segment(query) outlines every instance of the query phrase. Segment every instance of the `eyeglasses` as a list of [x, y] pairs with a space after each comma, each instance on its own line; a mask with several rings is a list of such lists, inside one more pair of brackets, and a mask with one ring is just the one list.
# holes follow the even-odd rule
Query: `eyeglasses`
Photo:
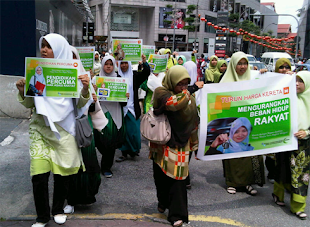
[[280, 69], [285, 69], [283, 68], [287, 69], [291, 69], [292, 68], [288, 65], [284, 66], [283, 65], [278, 68]]

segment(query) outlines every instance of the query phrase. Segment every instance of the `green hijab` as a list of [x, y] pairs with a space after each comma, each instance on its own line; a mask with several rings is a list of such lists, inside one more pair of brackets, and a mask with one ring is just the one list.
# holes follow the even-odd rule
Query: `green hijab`
[[244, 58], [245, 59], [248, 61], [247, 57], [245, 53], [240, 51], [233, 54], [230, 61], [227, 69], [225, 74], [220, 82], [221, 83], [234, 82], [238, 81], [249, 80], [251, 79], [250, 67], [248, 64], [248, 67], [245, 73], [241, 76], [238, 75], [236, 71], [236, 67], [239, 61]]
[[290, 59], [285, 58], [281, 58], [277, 60], [276, 63], [275, 68], [275, 72], [279, 72], [279, 67], [283, 65], [285, 63], [287, 63], [291, 68], [291, 64], [289, 60]]
[[185, 67], [178, 65], [176, 65], [176, 66], [168, 70], [162, 82], [163, 87], [164, 87], [168, 90], [173, 94], [175, 94], [174, 91], [175, 86], [181, 81], [188, 78], [190, 84], [190, 80], [191, 80], [189, 75], [188, 72]]
[[223, 73], [221, 72], [220, 71], [221, 66], [224, 64], [226, 64], [227, 68], [228, 66], [228, 64], [226, 60], [219, 60], [216, 67], [217, 67], [218, 71], [219, 72], [216, 72], [212, 75], [214, 75], [214, 83], [218, 83], [220, 78]]
[[[178, 148], [184, 147], [187, 143], [190, 137], [192, 132], [197, 126], [199, 121], [195, 99], [192, 95], [188, 96], [188, 95], [183, 96], [183, 93], [175, 94], [174, 89], [177, 84], [181, 81], [188, 78], [190, 82], [190, 77], [185, 67], [180, 65], [176, 65], [168, 70], [164, 78], [162, 83], [163, 87], [159, 87], [155, 89], [154, 94], [154, 113], [158, 115], [164, 112], [167, 116], [171, 127], [172, 132], [171, 139], [167, 144], [170, 147], [180, 147]], [[175, 111], [166, 111], [166, 101], [173, 95], [177, 95], [181, 99], [187, 99], [189, 102], [184, 102], [182, 107], [179, 106], [179, 109]]]
[[296, 76], [298, 76], [303, 80], [305, 87], [305, 89], [303, 93], [297, 94], [298, 100], [297, 99], [298, 117], [298, 130], [305, 130], [309, 129], [310, 125], [310, 72], [306, 71], [299, 71]]
[[[177, 63], [180, 57], [181, 59], [182, 57], [183, 63], [184, 64], [182, 64], [183, 66], [186, 61], [186, 57], [183, 55], [179, 55], [177, 58]], [[179, 63], [176, 64], [179, 65]]]
[[[214, 75], [215, 73], [219, 73], [219, 69], [218, 71], [217, 65], [213, 66], [212, 67], [211, 62], [214, 58], [218, 61], [218, 57], [216, 55], [212, 55], [210, 58], [209, 66], [207, 70], [205, 70], [205, 81], [208, 82], [214, 82]], [[216, 63], [218, 64], [218, 62]]]

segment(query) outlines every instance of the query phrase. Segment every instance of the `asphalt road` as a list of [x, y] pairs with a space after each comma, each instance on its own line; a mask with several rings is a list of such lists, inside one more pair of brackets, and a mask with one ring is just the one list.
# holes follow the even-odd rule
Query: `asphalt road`
[[[232, 195], [226, 193], [221, 161], [212, 161], [206, 162], [193, 159], [190, 164], [192, 190], [188, 190], [190, 225], [199, 227], [208, 226], [253, 226], [257, 227], [268, 226], [272, 227], [285, 226], [292, 226], [299, 227], [310, 226], [310, 219], [301, 221], [289, 212], [289, 193], [285, 198], [286, 207], [281, 208], [274, 203], [271, 196], [273, 185], [268, 182], [262, 188], [257, 187], [258, 193], [255, 197], [242, 192]], [[148, 157], [147, 141], [143, 140], [140, 156], [135, 159], [113, 164], [113, 177], [109, 179], [103, 177], [96, 203], [89, 207], [76, 207], [75, 212], [72, 218], [97, 219], [148, 219], [166, 223], [166, 214], [158, 214], [155, 188], [152, 176], [152, 164]], [[6, 119], [0, 118], [1, 138], [6, 138], [9, 134], [13, 140], [10, 144], [0, 146], [0, 219], [19, 219], [24, 220], [35, 219], [35, 211], [32, 193], [31, 180], [29, 173], [28, 128], [29, 120], [23, 120], [17, 126], [16, 119]], [[305, 211], [310, 215], [309, 205]], [[116, 157], [120, 156], [121, 152], [117, 150]], [[49, 183], [52, 189], [52, 176]], [[3, 130], [4, 125], [8, 126]], [[101, 158], [100, 153], [97, 158]], [[12, 121], [11, 125], [8, 121]]]

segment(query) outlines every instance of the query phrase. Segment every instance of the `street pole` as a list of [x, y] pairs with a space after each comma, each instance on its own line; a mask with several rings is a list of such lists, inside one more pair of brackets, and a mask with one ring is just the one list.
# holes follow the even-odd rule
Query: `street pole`
[[176, 6], [176, 0], [175, 3], [173, 11], [173, 37], [172, 52], [171, 50], [172, 54], [174, 51], [175, 45], [174, 47], [175, 43], [175, 20]]
[[249, 15], [264, 16], [290, 16], [294, 18], [296, 20], [297, 24], [297, 36], [296, 45], [295, 60], [297, 59], [298, 53], [299, 35], [298, 37], [299, 29], [299, 23], [298, 19], [294, 16], [290, 14], [275, 14], [277, 15], [269, 14], [251, 14]]
[[109, 0], [108, 13], [108, 20], [107, 24], [108, 30], [108, 46], [107, 44], [108, 51], [108, 53], [111, 47], [111, 33], [110, 28], [111, 12], [111, 0]]
[[[197, 25], [199, 25], [200, 24], [198, 20], [199, 20], [198, 17], [198, 6], [199, 0], [197, 0], [196, 11], [196, 15], [194, 24], [195, 26], [195, 36], [194, 45], [194, 49], [196, 49], [196, 45], [197, 33]], [[198, 51], [197, 52], [198, 54]]]
[[88, 15], [86, 11], [86, 38], [87, 36], [86, 42], [86, 46], [88, 46], [88, 39], [89, 35], [88, 30]]

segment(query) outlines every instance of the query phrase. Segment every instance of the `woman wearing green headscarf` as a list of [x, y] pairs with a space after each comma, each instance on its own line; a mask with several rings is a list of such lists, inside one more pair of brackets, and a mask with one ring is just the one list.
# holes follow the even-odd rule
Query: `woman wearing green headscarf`
[[[276, 172], [276, 166], [275, 160], [278, 159], [280, 163], [281, 161], [279, 160], [285, 159], [284, 154], [285, 153], [279, 153], [275, 154], [268, 154], [266, 155], [265, 164], [268, 171], [267, 177], [270, 182], [274, 184], [274, 180]], [[291, 64], [289, 59], [285, 58], [281, 58], [276, 61], [275, 70], [276, 73], [287, 74], [293, 74], [293, 72], [291, 70]], [[267, 72], [267, 69], [263, 69], [266, 70]]]
[[225, 73], [227, 69], [228, 63], [227, 64], [226, 60], [219, 60], [217, 64], [217, 66], [218, 72], [215, 72], [214, 75], [214, 83], [219, 83], [225, 74]]
[[169, 49], [165, 49], [164, 54], [168, 54], [168, 56], [167, 69], [169, 69], [173, 66], [177, 64], [177, 61], [174, 59], [172, 53], [171, 55], [171, 50]]
[[205, 83], [214, 83], [214, 74], [215, 72], [219, 72], [218, 67], [217, 69], [218, 57], [216, 55], [212, 55], [210, 58], [210, 61], [209, 66], [207, 70], [205, 70]]
[[276, 61], [275, 70], [275, 72], [283, 74], [293, 74], [293, 72], [291, 70], [291, 64], [289, 59], [285, 58], [281, 58]]
[[[264, 172], [264, 165], [262, 156], [254, 156], [252, 157], [248, 157], [223, 160], [224, 174], [226, 180], [227, 188], [227, 192], [231, 194], [235, 194], [238, 188], [239, 189], [243, 190], [250, 195], [256, 195], [257, 191], [250, 185], [257, 184], [261, 186], [265, 183]], [[251, 79], [250, 70], [248, 60], [245, 53], [241, 52], [235, 52], [232, 56], [229, 64], [225, 74], [220, 83], [235, 82]]]
[[167, 71], [162, 83], [163, 87], [156, 88], [154, 92], [154, 115], [166, 114], [171, 127], [171, 139], [164, 145], [150, 143], [150, 152], [149, 156], [153, 161], [153, 174], [157, 192], [158, 204], [158, 211], [162, 213], [167, 209], [169, 210], [168, 217], [168, 221], [174, 226], [182, 226], [182, 222], [188, 222], [187, 194], [186, 187], [186, 179], [188, 175], [188, 170], [189, 156], [190, 152], [198, 148], [198, 138], [197, 131], [199, 118], [198, 117], [195, 99], [187, 89], [190, 82], [190, 77], [185, 67], [177, 65]]
[[310, 141], [309, 137], [310, 121], [310, 72], [304, 71], [299, 71], [296, 76], [296, 88], [298, 100], [297, 99], [298, 117], [298, 132], [293, 135], [298, 139], [298, 150], [285, 152], [282, 152], [276, 155], [276, 166], [274, 190], [272, 195], [275, 203], [280, 206], [285, 206], [284, 199], [285, 189], [291, 192], [290, 209], [298, 218], [303, 220], [307, 218], [305, 211], [308, 190], [310, 169]]
[[179, 55], [177, 58], [177, 65], [184, 65], [184, 64], [186, 61], [186, 57], [183, 55]]

